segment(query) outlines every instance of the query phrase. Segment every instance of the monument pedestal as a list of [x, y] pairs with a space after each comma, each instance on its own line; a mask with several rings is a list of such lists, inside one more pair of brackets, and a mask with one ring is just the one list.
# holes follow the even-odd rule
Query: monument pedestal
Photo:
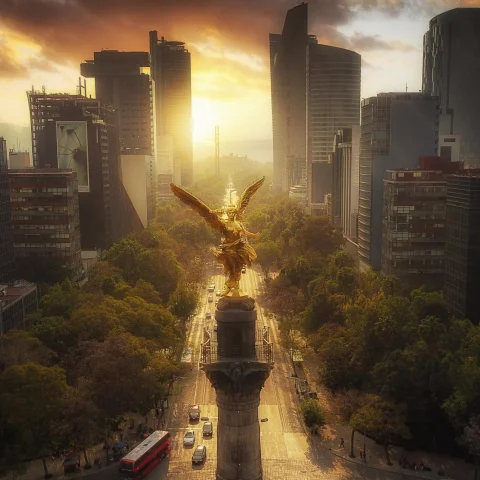
[[254, 300], [250, 298], [237, 299], [228, 297], [220, 299], [216, 313], [218, 346], [216, 352], [202, 352], [202, 367], [216, 392], [218, 411], [217, 440], [217, 480], [262, 480], [262, 473], [260, 435], [260, 428], [258, 416], [258, 408], [260, 401], [260, 392], [273, 366], [271, 344], [256, 345], [256, 313]]

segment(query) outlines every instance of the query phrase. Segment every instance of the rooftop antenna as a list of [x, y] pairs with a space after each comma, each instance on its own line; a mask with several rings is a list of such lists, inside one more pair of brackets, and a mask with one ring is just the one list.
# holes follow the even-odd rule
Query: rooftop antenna
[[217, 177], [219, 177], [220, 173], [220, 163], [219, 142], [219, 125], [215, 126], [215, 172]]

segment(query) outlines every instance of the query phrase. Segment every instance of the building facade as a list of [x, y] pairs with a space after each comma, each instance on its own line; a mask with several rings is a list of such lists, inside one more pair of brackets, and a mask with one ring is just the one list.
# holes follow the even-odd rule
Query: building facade
[[71, 168], [77, 171], [77, 179], [78, 183], [82, 249], [107, 249], [116, 241], [132, 231], [142, 229], [143, 225], [127, 192], [123, 183], [119, 153], [118, 128], [116, 122], [116, 114], [112, 107], [96, 100], [78, 95], [46, 94], [42, 92], [27, 92], [30, 109], [32, 132], [32, 149], [35, 166], [41, 168]]
[[13, 279], [14, 269], [14, 253], [11, 228], [11, 211], [10, 194], [8, 176], [7, 149], [6, 140], [0, 136], [0, 282], [8, 282]]
[[451, 175], [447, 177], [446, 243], [445, 252], [445, 273], [444, 296], [452, 314], [459, 318], [468, 318], [475, 323], [480, 323], [480, 296], [478, 292], [478, 280], [480, 276], [480, 174], [478, 170], [470, 173], [466, 170], [464, 174]]
[[28, 329], [28, 315], [36, 312], [38, 308], [38, 302], [37, 289], [36, 285], [22, 280], [23, 281], [16, 281], [8, 285], [0, 284], [0, 334], [5, 334], [12, 329], [24, 330]]
[[10, 149], [8, 157], [8, 167], [17, 169], [22, 168], [27, 168], [31, 166], [30, 155], [28, 151], [17, 151]]
[[82, 273], [80, 233], [79, 198], [78, 192], [77, 175], [75, 171], [63, 169], [32, 169], [11, 169], [8, 174], [12, 209], [12, 230], [16, 261], [20, 272], [27, 272], [38, 259], [53, 259], [68, 270], [73, 278], [79, 278]]
[[480, 38], [478, 33], [480, 28], [480, 8], [457, 8], [445, 12], [431, 19], [428, 32], [424, 34], [423, 49], [423, 71], [422, 88], [424, 93], [439, 97], [440, 110], [439, 127], [439, 155], [444, 156], [451, 155], [453, 160], [460, 160], [469, 165], [479, 165], [480, 155], [480, 138], [477, 127], [480, 117], [480, 90], [478, 86], [480, 82], [480, 64], [478, 60], [480, 53]]
[[[82, 75], [87, 78], [95, 78], [96, 99], [105, 104], [112, 106], [116, 114], [120, 147], [120, 168], [123, 185], [139, 217], [145, 227], [154, 217], [156, 200], [155, 195], [156, 182], [154, 101], [152, 81], [146, 70], [150, 65], [149, 52], [122, 52], [114, 50], [104, 50], [100, 52], [94, 52], [94, 59], [81, 64], [80, 69]], [[141, 182], [133, 184], [129, 178], [141, 169], [143, 173]], [[140, 174], [136, 180], [140, 181]]]
[[328, 162], [328, 155], [333, 151], [332, 140], [335, 133], [341, 128], [360, 124], [361, 57], [358, 53], [345, 49], [311, 43], [308, 45], [307, 108], [307, 169], [309, 201], [312, 201], [312, 187], [313, 175], [310, 174], [313, 162]]
[[437, 127], [438, 117], [438, 99], [421, 93], [402, 93], [384, 93], [363, 100], [361, 108], [362, 119], [360, 145], [359, 188], [358, 242], [359, 264], [362, 270], [370, 268], [380, 271], [381, 265], [383, 194], [383, 181], [387, 170], [418, 167], [418, 157], [436, 154], [438, 143]]
[[[173, 154], [174, 176], [179, 179], [182, 186], [191, 186], [193, 179], [192, 119], [191, 66], [190, 52], [185, 48], [184, 42], [174, 41], [167, 41], [163, 36], [159, 41], [157, 31], [150, 31], [150, 38], [151, 75], [154, 81], [155, 103], [155, 109], [157, 144], [161, 143], [164, 137], [170, 137], [173, 141]], [[159, 158], [160, 169], [158, 173], [173, 173], [168, 171], [168, 167]]]
[[352, 225], [354, 214], [358, 213], [358, 174], [360, 146], [359, 142], [360, 136], [360, 126], [357, 125], [350, 128], [345, 128], [338, 130], [334, 137], [332, 163], [332, 222], [335, 227], [342, 229], [343, 234], [349, 238], [355, 238], [355, 227]]
[[288, 171], [287, 158], [294, 158], [306, 160], [306, 98], [307, 64], [307, 46], [310, 40], [308, 33], [308, 6], [306, 2], [288, 10], [281, 34], [270, 34], [270, 61], [273, 143], [274, 185], [287, 193], [291, 184]]
[[427, 284], [436, 288], [442, 288], [444, 271], [446, 227], [446, 173], [457, 172], [461, 164], [442, 160], [437, 157], [429, 157], [424, 164], [420, 158], [420, 169], [387, 170], [384, 182], [384, 200], [382, 228], [382, 249], [381, 270], [384, 275], [393, 275], [415, 285]]

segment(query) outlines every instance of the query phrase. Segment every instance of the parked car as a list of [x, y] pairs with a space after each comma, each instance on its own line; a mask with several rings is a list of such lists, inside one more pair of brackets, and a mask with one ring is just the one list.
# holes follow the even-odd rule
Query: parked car
[[209, 303], [213, 302], [213, 296], [211, 295], [208, 296], [208, 301]]
[[191, 421], [195, 421], [200, 419], [200, 412], [201, 414], [200, 406], [196, 404], [197, 405], [192, 405], [190, 406], [188, 414]]
[[204, 437], [211, 437], [213, 434], [213, 426], [212, 422], [205, 422], [203, 425], [202, 429], [202, 433]]
[[207, 311], [206, 314], [205, 318], [207, 319], [211, 319], [212, 315], [210, 311]]
[[187, 430], [184, 435], [183, 444], [185, 446], [193, 446], [195, 443], [195, 434], [194, 430]]
[[192, 464], [203, 464], [206, 459], [206, 446], [204, 445], [199, 445], [195, 450], [192, 456]]

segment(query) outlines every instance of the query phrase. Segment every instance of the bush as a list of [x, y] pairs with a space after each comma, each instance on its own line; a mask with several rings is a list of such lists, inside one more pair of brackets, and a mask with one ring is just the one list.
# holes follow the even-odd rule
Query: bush
[[302, 401], [301, 406], [301, 410], [306, 426], [310, 428], [315, 427], [323, 427], [326, 423], [325, 416], [323, 411], [318, 401], [310, 398]]

